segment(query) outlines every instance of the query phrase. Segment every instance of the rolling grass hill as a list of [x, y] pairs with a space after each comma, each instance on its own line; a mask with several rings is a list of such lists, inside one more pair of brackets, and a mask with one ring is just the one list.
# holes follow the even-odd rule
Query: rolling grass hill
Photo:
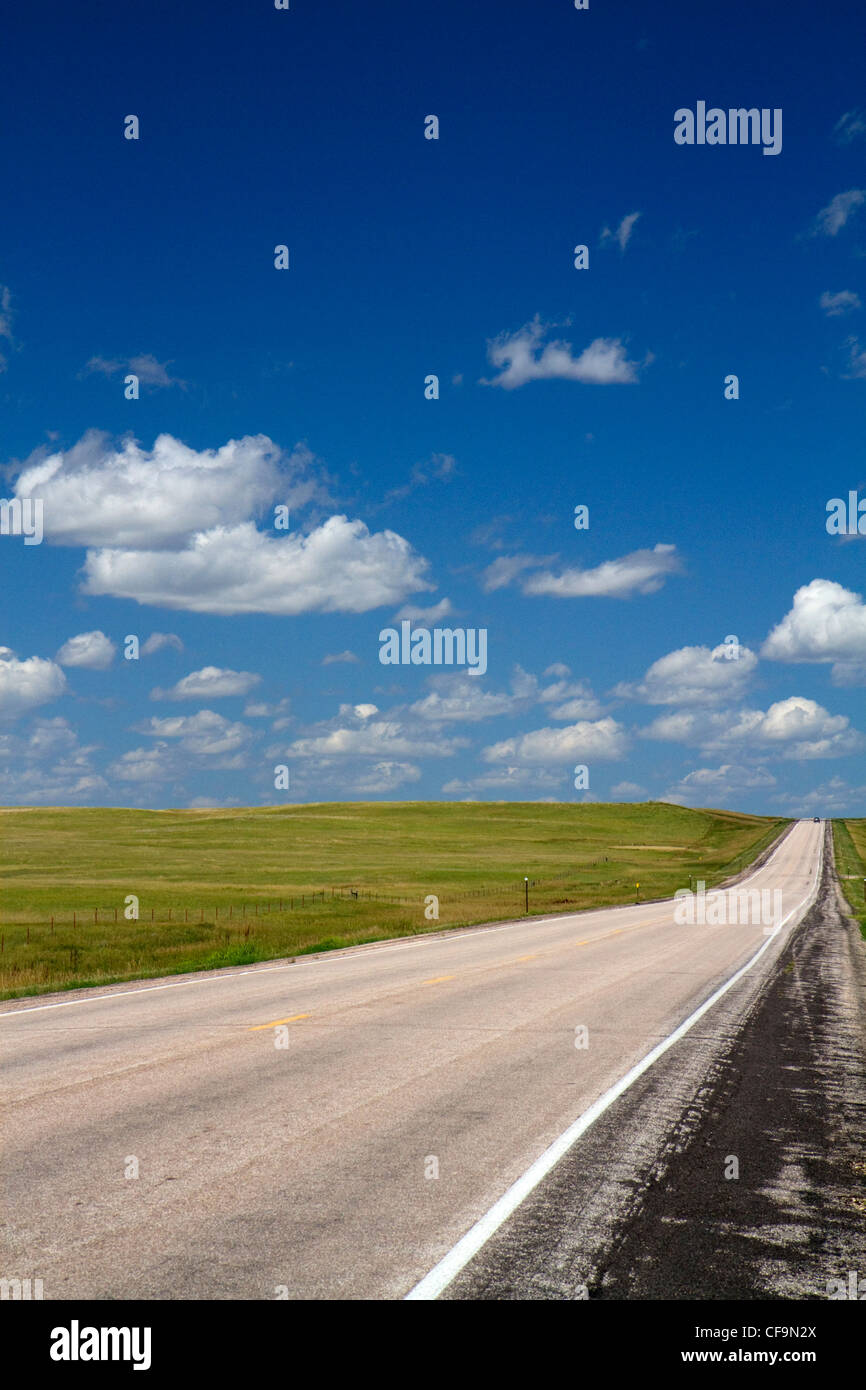
[[[0, 998], [256, 961], [472, 923], [510, 918], [524, 914], [524, 875], [530, 879], [529, 914], [559, 912], [665, 896], [688, 885], [690, 873], [712, 885], [749, 861], [781, 831], [786, 821], [722, 811], [691, 810], [670, 804], [468, 803], [338, 803], [268, 808], [162, 811], [90, 808], [0, 810]], [[428, 895], [438, 898], [438, 920], [424, 916]]]

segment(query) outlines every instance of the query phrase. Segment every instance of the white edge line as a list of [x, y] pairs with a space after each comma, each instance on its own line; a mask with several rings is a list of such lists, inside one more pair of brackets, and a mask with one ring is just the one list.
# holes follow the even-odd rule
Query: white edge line
[[[262, 965], [252, 969], [231, 971], [224, 969], [212, 973], [202, 972], [194, 978], [150, 986], [145, 986], [103, 994], [94, 992], [82, 998], [16, 1009], [12, 1008], [0, 1010], [0, 1019], [17, 1017], [27, 1013], [78, 1005], [105, 1003], [114, 999], [143, 993], [217, 982], [249, 975], [257, 975], [295, 969], [295, 962], [278, 965]], [[323, 954], [321, 959], [310, 958], [304, 962], [310, 967], [317, 965], [334, 965], [343, 960], [367, 956], [373, 957], [394, 950], [404, 950], [451, 940], [462, 940], [469, 936], [505, 931], [530, 922], [534, 925], [543, 925], [557, 922], [579, 914], [560, 914], [549, 919], [539, 918], [520, 919], [498, 926], [469, 930], [455, 929], [453, 938], [436, 934], [379, 946], [373, 942], [374, 951], [349, 950]], [[599, 912], [620, 911], [621, 907], [610, 909], [598, 909]], [[111, 986], [95, 986], [95, 990]], [[11, 999], [3, 1003], [15, 1003]]]
[[822, 836], [815, 882], [806, 898], [787, 914], [755, 954], [664, 1040], [655, 1047], [592, 1105], [555, 1141], [405, 1297], [404, 1301], [434, 1301], [498, 1229], [514, 1212], [576, 1142], [607, 1109], [668, 1050], [686, 1034], [759, 960], [790, 919], [813, 901], [820, 887], [824, 840]]

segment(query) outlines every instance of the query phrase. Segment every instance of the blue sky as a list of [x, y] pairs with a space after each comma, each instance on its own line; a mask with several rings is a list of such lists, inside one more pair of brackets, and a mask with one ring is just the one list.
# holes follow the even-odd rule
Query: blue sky
[[[43, 543], [0, 535], [4, 599], [0, 691], [3, 804], [220, 805], [351, 799], [660, 799], [765, 812], [862, 814], [866, 787], [866, 582], [863, 537], [827, 534], [827, 501], [866, 489], [863, 443], [866, 393], [866, 96], [862, 73], [864, 17], [853, 4], [652, 5], [595, 0], [582, 12], [569, 3], [293, 4], [288, 12], [257, 4], [43, 7], [15, 17], [0, 100], [0, 325], [3, 497], [42, 501]], [[487, 670], [381, 665], [379, 632], [407, 618], [415, 625], [487, 631]], [[707, 107], [782, 110], [782, 146], [676, 144], [675, 111]], [[574, 246], [588, 246], [589, 269], [574, 269]], [[588, 767], [589, 789], [574, 789], [574, 766]], [[139, 116], [139, 139], [123, 138], [127, 115]], [[139, 637], [139, 660], [124, 659], [126, 636]], [[573, 527], [575, 505], [589, 507], [588, 529]], [[278, 504], [289, 506], [289, 530], [273, 526]], [[289, 270], [274, 268], [278, 245], [289, 246]], [[139, 376], [139, 399], [124, 398], [128, 375]], [[424, 138], [428, 115], [439, 117], [439, 139]], [[439, 399], [424, 398], [428, 375], [439, 377]], [[289, 768], [288, 788], [274, 788], [275, 766]]]

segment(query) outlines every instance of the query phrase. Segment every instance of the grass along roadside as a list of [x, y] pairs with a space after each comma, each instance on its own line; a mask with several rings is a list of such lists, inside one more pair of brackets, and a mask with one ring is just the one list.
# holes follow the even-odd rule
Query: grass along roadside
[[866, 940], [866, 902], [864, 898], [864, 882], [866, 878], [866, 820], [833, 820], [834, 850], [837, 875], [854, 916], [860, 923], [861, 933]]
[[[664, 803], [460, 803], [330, 803], [308, 806], [179, 811], [73, 808], [4, 810], [0, 816], [3, 856], [0, 888], [0, 997], [5, 998], [264, 960], [524, 915], [524, 875], [530, 879], [530, 916], [664, 897], [702, 877], [710, 888], [752, 861], [784, 828], [786, 821], [731, 812], [693, 810]], [[425, 916], [425, 902], [436, 895], [439, 917]], [[123, 916], [131, 896], [137, 899], [138, 920]]]

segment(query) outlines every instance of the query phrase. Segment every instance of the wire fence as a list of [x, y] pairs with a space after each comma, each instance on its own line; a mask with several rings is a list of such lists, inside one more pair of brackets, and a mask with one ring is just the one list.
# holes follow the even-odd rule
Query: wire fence
[[[163, 926], [195, 924], [224, 927], [227, 942], [233, 933], [243, 933], [246, 940], [257, 919], [271, 915], [308, 909], [331, 901], [379, 903], [385, 906], [424, 907], [426, 895], [421, 888], [410, 894], [382, 891], [360, 885], [342, 884], [315, 890], [225, 904], [141, 908], [136, 899], [134, 912], [128, 906], [113, 904], [99, 907], [67, 909], [41, 914], [38, 921], [33, 921], [33, 914], [4, 912], [4, 926], [26, 926], [26, 943], [30, 944], [31, 930], [47, 927], [51, 937], [60, 929], [113, 924], [125, 920]], [[464, 889], [460, 884], [448, 884], [435, 895], [442, 906], [483, 898], [526, 898], [527, 880], [522, 879]], [[528, 889], [546, 891], [584, 890], [596, 885], [576, 877], [574, 869], [528, 879]], [[708, 885], [743, 867], [748, 850], [724, 867], [706, 872], [693, 869], [683, 875], [690, 888], [703, 878]], [[640, 884], [618, 876], [602, 880], [605, 889], [628, 887], [639, 897]], [[580, 870], [597, 869], [611, 862], [607, 855], [583, 863]], [[0, 930], [0, 955], [5, 951], [5, 934]]]
[[[26, 942], [30, 942], [31, 929], [46, 928], [51, 936], [62, 929], [114, 924], [125, 920], [156, 925], [196, 925], [222, 926], [230, 931], [246, 928], [246, 936], [257, 920], [270, 915], [305, 910], [332, 902], [380, 903], [384, 906], [423, 907], [427, 896], [421, 888], [412, 894], [383, 891], [358, 885], [336, 885], [331, 887], [270, 898], [258, 898], [231, 904], [172, 906], [141, 906], [137, 901], [134, 908], [118, 904], [41, 913], [37, 922], [31, 913], [4, 912], [4, 926], [25, 926]], [[435, 895], [441, 903], [460, 903], [481, 898], [524, 898], [527, 886], [524, 879], [465, 889], [458, 884], [449, 885]], [[562, 890], [567, 881], [576, 889], [582, 886], [573, 874], [529, 879], [528, 888]], [[5, 947], [5, 936], [0, 932], [0, 955]], [[621, 880], [610, 880], [608, 886], [617, 885]]]

